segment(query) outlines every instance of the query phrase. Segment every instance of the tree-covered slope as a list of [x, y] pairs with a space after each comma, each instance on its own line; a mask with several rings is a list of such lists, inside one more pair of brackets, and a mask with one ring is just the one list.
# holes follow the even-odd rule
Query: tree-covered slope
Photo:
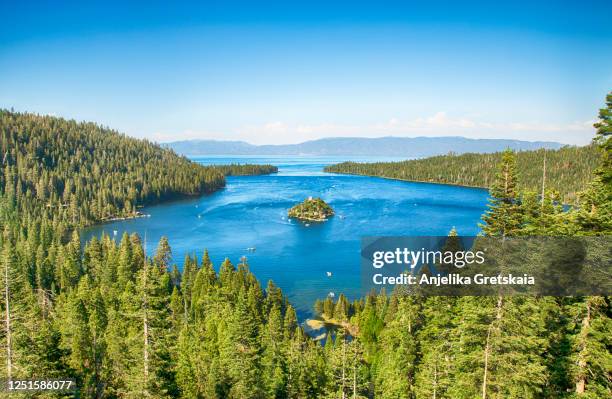
[[[470, 153], [459, 155], [452, 154], [399, 162], [362, 163], [347, 162], [326, 167], [327, 172], [375, 176], [414, 181], [419, 181], [482, 187], [488, 188], [494, 180], [496, 167], [501, 162], [502, 152], [487, 154]], [[522, 151], [517, 153], [517, 166], [521, 184], [520, 189], [541, 192], [544, 161], [546, 155], [546, 185], [559, 191], [564, 202], [575, 203], [576, 193], [583, 190], [592, 177], [592, 172], [598, 163], [601, 156], [594, 145], [582, 147], [567, 146], [557, 150]]]
[[0, 150], [2, 165], [0, 177], [0, 192], [5, 193], [9, 201], [16, 201], [22, 215], [45, 215], [50, 219], [56, 218], [69, 224], [87, 224], [116, 217], [127, 217], [135, 215], [137, 207], [168, 199], [211, 192], [225, 185], [224, 174], [253, 174], [270, 173], [276, 170], [272, 165], [240, 165], [209, 167], [202, 166], [146, 140], [138, 140], [92, 123], [81, 123], [54, 117], [0, 110]]
[[216, 165], [213, 167], [220, 171], [226, 176], [236, 176], [259, 175], [277, 173], [278, 171], [278, 167], [272, 165], [266, 164], [230, 164], [226, 165]]

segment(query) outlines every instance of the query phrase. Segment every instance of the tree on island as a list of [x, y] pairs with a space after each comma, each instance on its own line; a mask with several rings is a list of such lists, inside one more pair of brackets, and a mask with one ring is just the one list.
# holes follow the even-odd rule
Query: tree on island
[[310, 197], [300, 204], [296, 205], [289, 210], [288, 215], [290, 217], [312, 221], [325, 221], [329, 217], [333, 216], [334, 212], [332, 208], [320, 198], [314, 198]]

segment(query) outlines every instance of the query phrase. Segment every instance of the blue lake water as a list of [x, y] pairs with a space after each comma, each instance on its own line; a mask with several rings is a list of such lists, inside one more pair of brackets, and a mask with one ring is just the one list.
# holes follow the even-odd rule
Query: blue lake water
[[[210, 195], [151, 206], [143, 210], [151, 217], [115, 222], [92, 227], [84, 231], [84, 238], [117, 232], [117, 241], [125, 231], [147, 236], [149, 254], [153, 253], [158, 240], [164, 235], [169, 238], [175, 263], [181, 265], [186, 254], [197, 254], [199, 260], [204, 248], [208, 249], [216, 268], [227, 257], [236, 265], [242, 256], [247, 257], [250, 268], [264, 285], [271, 279], [282, 288], [303, 319], [310, 314], [315, 299], [327, 296], [329, 292], [343, 293], [351, 298], [359, 296], [360, 272], [360, 238], [364, 236], [387, 235], [446, 235], [453, 225], [461, 235], [475, 235], [479, 230], [477, 225], [485, 209], [487, 194], [486, 190], [445, 185], [405, 182], [369, 177], [328, 174], [322, 171], [324, 165], [349, 160], [345, 157], [265, 157], [193, 157], [195, 161], [206, 164], [247, 163], [270, 163], [279, 166], [279, 174], [260, 176], [228, 177], [226, 188]], [[287, 209], [309, 196], [321, 197], [335, 209], [336, 216], [323, 223], [304, 223], [286, 218]], [[359, 158], [350, 160], [377, 161], [381, 158]], [[256, 247], [254, 252], [246, 249]]]

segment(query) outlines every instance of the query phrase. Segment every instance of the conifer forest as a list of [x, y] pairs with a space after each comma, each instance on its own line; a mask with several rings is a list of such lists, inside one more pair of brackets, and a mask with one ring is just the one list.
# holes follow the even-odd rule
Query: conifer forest
[[[612, 326], [610, 297], [464, 296], [406, 296], [396, 292], [374, 292], [362, 298], [326, 297], [312, 304], [316, 316], [334, 326], [323, 340], [315, 340], [303, 330], [293, 306], [274, 282], [260, 283], [244, 259], [229, 259], [214, 265], [206, 248], [194, 248], [179, 267], [166, 237], [154, 244], [134, 233], [115, 238], [106, 235], [83, 243], [80, 228], [118, 218], [139, 217], [144, 206], [179, 198], [212, 193], [225, 185], [225, 176], [275, 173], [276, 167], [268, 165], [201, 166], [151, 142], [135, 139], [98, 125], [2, 109], [0, 113], [0, 195], [0, 288], [1, 294], [0, 379], [75, 378], [80, 398], [195, 398], [211, 399], [304, 398], [461, 399], [612, 398]], [[603, 236], [612, 234], [612, 91], [600, 111], [592, 144], [585, 147], [565, 147], [558, 150], [449, 155], [397, 163], [361, 164], [348, 163], [329, 167], [326, 171], [487, 187], [491, 199], [481, 222], [484, 236]], [[73, 394], [49, 392], [5, 397], [72, 398]]]

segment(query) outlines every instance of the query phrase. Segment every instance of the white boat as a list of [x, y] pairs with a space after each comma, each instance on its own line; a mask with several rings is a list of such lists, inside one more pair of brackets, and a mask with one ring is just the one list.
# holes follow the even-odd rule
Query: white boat
[[305, 226], [308, 227], [311, 225], [307, 223], [306, 222]]
[[327, 271], [326, 274], [329, 278], [330, 277], [332, 276], [332, 272]]
[[334, 298], [335, 297], [335, 293], [333, 292], [329, 292], [328, 296], [331, 298]]
[[115, 237], [118, 233], [118, 231], [117, 230], [113, 230], [113, 234]]

